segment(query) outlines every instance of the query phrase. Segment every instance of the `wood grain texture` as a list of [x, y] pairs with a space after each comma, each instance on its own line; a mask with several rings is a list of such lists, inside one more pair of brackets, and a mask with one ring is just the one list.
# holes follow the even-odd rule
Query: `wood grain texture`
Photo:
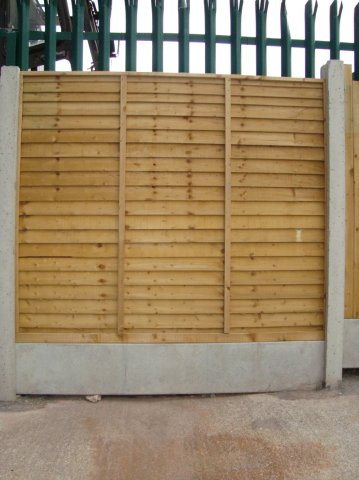
[[322, 81], [241, 77], [160, 74], [68, 73], [23, 73], [24, 85], [22, 120], [18, 239], [19, 243], [18, 273], [19, 327], [17, 342], [134, 342], [143, 343], [317, 340], [323, 338], [325, 212], [325, 161]]

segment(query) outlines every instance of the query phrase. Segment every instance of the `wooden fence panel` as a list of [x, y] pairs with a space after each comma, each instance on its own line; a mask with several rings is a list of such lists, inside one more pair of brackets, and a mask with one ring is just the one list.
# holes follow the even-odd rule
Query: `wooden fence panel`
[[312, 340], [323, 338], [325, 212], [325, 168], [323, 128], [323, 84], [320, 80], [287, 81], [241, 77], [219, 77], [143, 74], [32, 74], [24, 74], [19, 220], [18, 341], [75, 342], [214, 342]]

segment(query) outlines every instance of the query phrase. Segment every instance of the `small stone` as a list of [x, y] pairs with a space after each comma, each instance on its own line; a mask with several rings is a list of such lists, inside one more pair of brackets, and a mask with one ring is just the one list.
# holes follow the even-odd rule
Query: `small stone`
[[92, 403], [96, 403], [100, 401], [101, 401], [102, 398], [101, 395], [97, 394], [95, 395], [89, 395], [85, 397], [87, 401], [91, 402]]

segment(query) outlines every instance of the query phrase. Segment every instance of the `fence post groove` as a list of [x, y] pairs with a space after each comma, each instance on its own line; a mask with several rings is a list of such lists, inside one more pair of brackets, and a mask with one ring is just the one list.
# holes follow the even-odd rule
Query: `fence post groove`
[[224, 333], [230, 333], [231, 299], [231, 218], [232, 214], [231, 209], [231, 194], [232, 184], [231, 165], [231, 147], [232, 139], [231, 116], [231, 78], [226, 76], [225, 81], [225, 163], [225, 215], [224, 222], [225, 226], [224, 237]]

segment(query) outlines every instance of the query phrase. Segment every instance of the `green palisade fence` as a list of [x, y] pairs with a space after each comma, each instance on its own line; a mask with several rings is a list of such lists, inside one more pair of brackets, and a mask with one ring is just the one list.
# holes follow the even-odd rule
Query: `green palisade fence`
[[45, 31], [30, 31], [29, 26], [30, 0], [16, 0], [18, 11], [18, 30], [0, 29], [0, 44], [5, 52], [3, 62], [8, 65], [17, 65], [23, 70], [29, 69], [29, 41], [39, 40], [44, 42], [44, 70], [54, 70], [56, 61], [56, 47], [59, 42], [67, 42], [70, 46], [70, 62], [73, 70], [83, 70], [83, 42], [90, 40], [98, 42], [98, 61], [94, 67], [105, 72], [110, 66], [110, 42], [122, 40], [126, 42], [126, 71], [136, 71], [138, 41], [152, 41], [152, 71], [163, 71], [163, 42], [178, 42], [178, 72], [189, 72], [190, 58], [190, 44], [199, 42], [205, 44], [205, 72], [216, 73], [216, 44], [229, 44], [231, 49], [231, 73], [239, 73], [243, 72], [242, 57], [242, 46], [251, 45], [256, 48], [256, 74], [267, 75], [267, 47], [281, 47], [281, 76], [291, 77], [292, 63], [292, 52], [294, 48], [302, 48], [305, 52], [305, 77], [315, 77], [315, 56], [317, 50], [330, 50], [330, 59], [339, 59], [341, 51], [354, 51], [354, 78], [359, 81], [359, 4], [355, 7], [353, 17], [354, 42], [340, 42], [340, 22], [343, 6], [335, 0], [331, 4], [329, 13], [330, 27], [330, 41], [315, 40], [315, 26], [318, 3], [308, 0], [304, 8], [305, 32], [305, 39], [292, 39], [287, 17], [286, 0], [282, 0], [280, 12], [280, 38], [267, 38], [267, 15], [269, 0], [255, 0], [256, 36], [242, 36], [243, 0], [228, 0], [230, 5], [230, 35], [216, 35], [216, 14], [218, 6], [216, 0], [203, 0], [205, 20], [205, 34], [191, 34], [189, 30], [190, 18], [190, 0], [178, 0], [178, 33], [164, 33], [163, 24], [165, 0], [151, 0], [152, 14], [152, 33], [137, 33], [138, 0], [125, 0], [126, 24], [126, 32], [110, 32], [111, 0], [98, 0], [98, 31], [84, 31], [84, 20], [87, 4], [85, 0], [71, 0], [73, 14], [72, 19], [72, 31], [56, 31], [57, 0], [44, 0], [45, 16]]

